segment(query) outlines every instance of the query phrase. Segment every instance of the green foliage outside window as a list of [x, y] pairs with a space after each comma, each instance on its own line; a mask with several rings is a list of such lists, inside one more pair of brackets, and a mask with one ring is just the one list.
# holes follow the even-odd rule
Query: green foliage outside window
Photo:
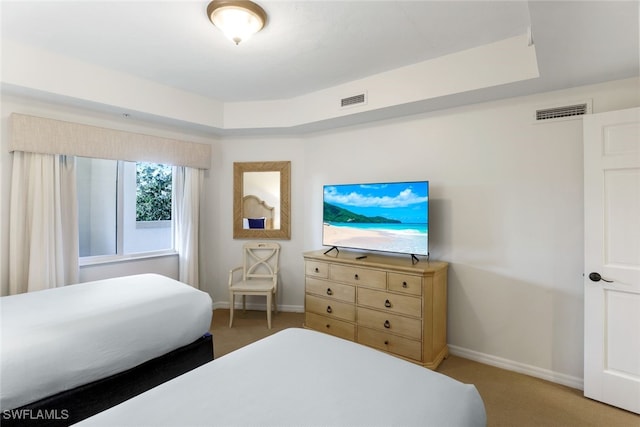
[[137, 197], [136, 204], [136, 221], [148, 221], [171, 220], [172, 180], [172, 170], [171, 166], [151, 163], [137, 162], [136, 167]]

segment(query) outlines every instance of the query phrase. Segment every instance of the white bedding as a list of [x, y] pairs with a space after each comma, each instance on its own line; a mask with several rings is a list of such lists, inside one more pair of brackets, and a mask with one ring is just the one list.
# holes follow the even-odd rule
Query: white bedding
[[154, 274], [144, 274], [86, 283], [0, 298], [1, 332], [0, 408], [4, 410], [19, 407], [45, 397], [131, 368], [196, 340], [209, 330], [212, 313], [212, 301], [208, 294], [169, 278]]
[[224, 356], [79, 423], [83, 426], [365, 426], [486, 426], [486, 415], [482, 399], [474, 386], [464, 384], [443, 375], [364, 346], [314, 331], [294, 328], [283, 331]]

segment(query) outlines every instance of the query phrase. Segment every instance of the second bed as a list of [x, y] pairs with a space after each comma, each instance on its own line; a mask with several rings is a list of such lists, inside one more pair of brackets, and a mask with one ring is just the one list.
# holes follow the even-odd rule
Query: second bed
[[359, 344], [311, 330], [292, 328], [277, 333], [219, 358], [80, 423], [81, 426], [280, 426], [466, 426], [486, 426], [486, 416], [483, 402], [476, 388], [422, 367]]

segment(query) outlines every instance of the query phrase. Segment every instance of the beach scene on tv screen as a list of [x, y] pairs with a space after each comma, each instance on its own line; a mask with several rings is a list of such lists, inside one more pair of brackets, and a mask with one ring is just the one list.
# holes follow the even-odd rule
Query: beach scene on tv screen
[[428, 254], [428, 182], [419, 182], [335, 185], [324, 185], [323, 210], [323, 245], [350, 248], [424, 255]]

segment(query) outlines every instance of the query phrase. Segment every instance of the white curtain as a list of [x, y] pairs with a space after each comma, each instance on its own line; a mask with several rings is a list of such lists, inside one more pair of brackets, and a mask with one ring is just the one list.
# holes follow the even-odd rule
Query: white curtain
[[172, 204], [175, 232], [175, 247], [179, 255], [179, 280], [196, 288], [199, 288], [199, 266], [198, 262], [199, 250], [199, 223], [200, 197], [204, 174], [204, 170], [188, 167], [173, 167], [174, 200]]
[[13, 158], [10, 203], [9, 246], [9, 294], [14, 294], [62, 286], [78, 282], [79, 269], [78, 264], [78, 223], [75, 166], [75, 158], [61, 155], [41, 154], [14, 151]]

